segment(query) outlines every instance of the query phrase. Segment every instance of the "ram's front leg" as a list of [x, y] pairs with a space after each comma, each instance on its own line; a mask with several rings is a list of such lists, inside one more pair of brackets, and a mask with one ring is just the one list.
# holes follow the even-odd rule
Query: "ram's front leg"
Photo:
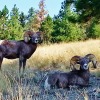
[[21, 68], [23, 63], [23, 58], [20, 54], [19, 61], [19, 74], [21, 72]]
[[24, 58], [23, 61], [23, 72], [24, 74], [26, 64], [26, 60], [28, 60]]

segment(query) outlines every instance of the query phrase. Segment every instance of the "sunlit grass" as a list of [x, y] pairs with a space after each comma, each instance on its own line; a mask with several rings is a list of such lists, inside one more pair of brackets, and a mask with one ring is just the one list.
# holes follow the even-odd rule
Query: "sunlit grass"
[[83, 42], [67, 43], [54, 44], [39, 46], [36, 51], [30, 59], [28, 63], [29, 66], [33, 65], [32, 67], [42, 68], [49, 67], [55, 67], [60, 68], [58, 67], [62, 68], [65, 67], [69, 67], [69, 62], [72, 56], [77, 55], [83, 56], [90, 53], [93, 53], [96, 57], [99, 62], [100, 58], [100, 41], [98, 40], [91, 40]]

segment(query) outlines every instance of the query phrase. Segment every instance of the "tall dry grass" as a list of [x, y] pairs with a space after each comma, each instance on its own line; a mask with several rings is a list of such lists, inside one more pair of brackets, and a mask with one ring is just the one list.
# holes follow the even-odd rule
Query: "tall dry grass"
[[[100, 40], [87, 40], [89, 41], [76, 42], [66, 43], [52, 44], [48, 45], [44, 45], [38, 46], [37, 50], [35, 52], [32, 56], [27, 62], [27, 64], [26, 68], [30, 67], [37, 68], [45, 69], [48, 68], [52, 69], [53, 68], [57, 68], [64, 69], [69, 67], [69, 62], [72, 56], [77, 55], [83, 56], [89, 53], [93, 53], [96, 57], [99, 62], [100, 60]], [[17, 67], [18, 69], [18, 60], [9, 60], [5, 59], [3, 63], [4, 68], [9, 67], [7, 68], [11, 67], [15, 69], [15, 71]]]
[[48, 68], [53, 69], [51, 68], [56, 68], [64, 70], [67, 68], [69, 68], [69, 64], [70, 66], [69, 62], [72, 56], [77, 55], [83, 56], [89, 53], [91, 53], [95, 55], [98, 61], [100, 61], [100, 40], [87, 40], [89, 41], [76, 42], [72, 43], [74, 42], [68, 43], [53, 44], [47, 45], [39, 46], [36, 51], [30, 59], [28, 63], [28, 66], [32, 67], [41, 68]]

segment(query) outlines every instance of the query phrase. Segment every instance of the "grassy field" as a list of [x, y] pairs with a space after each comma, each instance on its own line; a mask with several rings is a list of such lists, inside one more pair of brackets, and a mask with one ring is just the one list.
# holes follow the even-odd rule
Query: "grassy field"
[[[18, 65], [18, 59], [12, 60], [4, 59], [2, 66], [2, 72], [0, 72], [0, 98], [2, 98], [8, 95], [9, 99], [8, 100], [11, 100], [11, 98], [14, 97], [15, 97], [18, 99], [12, 99], [12, 100], [23, 100], [22, 98], [28, 98], [32, 96], [32, 98], [34, 98], [35, 95], [34, 94], [38, 95], [37, 100], [41, 100], [39, 98], [43, 98], [43, 100], [51, 100], [53, 97], [54, 99], [52, 100], [59, 100], [55, 98], [57, 98], [61, 97], [62, 100], [65, 99], [63, 96], [64, 94], [66, 97], [66, 100], [70, 100], [70, 99], [70, 95], [73, 95], [68, 92], [82, 93], [80, 92], [84, 90], [80, 90], [79, 92], [75, 92], [77, 89], [74, 91], [67, 91], [65, 92], [67, 93], [63, 94], [65, 90], [57, 90], [45, 91], [40, 87], [43, 87], [43, 82], [41, 82], [41, 81], [46, 73], [46, 70], [56, 70], [69, 71], [69, 62], [72, 56], [79, 55], [79, 56], [83, 56], [90, 53], [94, 54], [96, 57], [98, 62], [100, 62], [100, 40], [90, 40], [86, 41], [79, 42], [63, 43], [55, 44], [43, 45], [39, 45], [37, 49], [30, 59], [27, 62], [26, 68], [25, 72], [24, 77], [23, 76], [19, 82]], [[98, 80], [93, 78], [91, 82], [94, 84], [92, 89], [90, 88], [86, 90], [89, 91], [89, 89], [94, 91], [95, 88], [98, 88], [99, 84], [99, 82], [95, 82]], [[98, 68], [95, 70], [94, 71], [91, 67], [91, 73], [93, 73], [97, 76], [100, 76], [99, 64], [98, 63]], [[55, 95], [53, 94], [51, 99], [47, 99], [51, 96], [52, 93], [56, 93]], [[89, 96], [89, 95], [84, 92], [82, 95], [83, 95], [83, 99], [82, 100], [85, 98], [84, 93]], [[28, 97], [25, 97], [25, 95], [26, 93], [27, 95], [29, 91], [29, 95], [26, 96]], [[27, 100], [35, 100], [37, 99], [24, 99]], [[41, 97], [40, 93], [44, 93]], [[77, 98], [77, 96], [79, 94], [75, 94]], [[20, 99], [19, 99], [17, 97], [20, 97]], [[74, 98], [71, 100], [75, 100]], [[66, 96], [67, 94], [69, 97]], [[92, 64], [89, 65], [92, 66]], [[6, 99], [4, 99], [2, 100], [6, 100]], [[6, 92], [3, 91], [8, 91]], [[96, 85], [97, 87], [95, 87]], [[67, 99], [68, 97], [69, 99]], [[94, 98], [93, 100], [95, 100]], [[93, 83], [94, 82], [96, 83]], [[10, 97], [9, 96], [10, 94]]]
[[[62, 70], [66, 70], [64, 69], [69, 68], [69, 62], [72, 56], [79, 55], [79, 56], [83, 56], [87, 54], [91, 53], [95, 55], [98, 61], [100, 61], [100, 40], [87, 40], [89, 41], [82, 42], [62, 43], [56, 44], [44, 45], [38, 46], [37, 50], [35, 52], [32, 56], [27, 62], [27, 64], [26, 68], [30, 68], [31, 66], [31, 68], [40, 69], [47, 69], [58, 68], [58, 69], [60, 68]], [[4, 59], [3, 64], [3, 69], [7, 68], [14, 67], [14, 69], [18, 68], [18, 60], [10, 60]]]
[[[26, 71], [27, 73], [27, 69], [33, 68], [31, 69], [46, 70], [59, 70], [68, 71], [70, 69], [69, 64], [71, 57], [76, 56], [74, 55], [85, 56], [87, 54], [91, 53], [95, 55], [97, 59], [98, 62], [100, 62], [100, 40], [90, 40], [86, 41], [77, 42], [63, 43], [55, 44], [43, 45], [39, 45], [37, 48], [37, 49], [30, 59], [28, 59], [26, 67]], [[7, 70], [18, 71], [18, 59], [12, 60], [4, 59], [2, 66], [2, 70], [6, 71]], [[97, 69], [95, 70], [90, 70], [93, 72], [98, 76], [100, 76], [100, 72], [99, 69]], [[98, 64], [98, 68], [99, 68], [100, 64]], [[91, 66], [92, 66], [91, 62], [90, 65]]]
[[31, 62], [33, 61], [32, 65], [35, 65], [32, 67], [46, 68], [46, 67], [50, 68], [54, 67], [61, 68], [61, 69], [69, 67], [69, 62], [72, 56], [79, 55], [79, 56], [83, 56], [87, 54], [91, 53], [95, 55], [98, 61], [100, 60], [100, 41], [98, 40], [91, 40], [83, 42], [65, 43], [55, 44], [41, 46], [39, 47], [38, 48], [34, 55], [33, 56], [29, 61], [29, 66], [31, 66]]

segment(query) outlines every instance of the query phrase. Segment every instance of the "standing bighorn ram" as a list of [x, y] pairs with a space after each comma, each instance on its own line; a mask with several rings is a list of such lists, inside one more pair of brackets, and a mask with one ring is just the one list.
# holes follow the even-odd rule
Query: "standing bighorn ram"
[[80, 60], [83, 58], [88, 58], [89, 60], [89, 64], [91, 61], [93, 65], [96, 69], [97, 65], [97, 61], [96, 58], [94, 54], [88, 54], [83, 57], [79, 56], [73, 56], [70, 61], [70, 66], [71, 70], [76, 70], [75, 65], [78, 64], [80, 65]]
[[37, 44], [40, 40], [41, 42], [41, 33], [39, 32], [34, 33], [34, 32], [29, 30], [25, 32], [24, 36], [24, 40], [17, 41], [9, 40], [3, 40], [3, 41], [0, 45], [0, 70], [1, 68], [2, 63], [3, 59], [3, 58], [12, 59], [19, 58], [19, 72], [20, 72], [22, 65], [23, 67], [23, 71], [24, 71], [27, 59], [29, 59], [35, 51], [37, 47]]
[[[82, 86], [88, 86], [89, 84], [90, 73], [88, 63], [90, 62], [90, 58], [86, 57], [84, 57], [79, 60], [80, 68], [79, 70], [73, 70], [69, 72], [54, 72], [56, 73], [48, 74], [48, 75], [45, 81], [44, 88], [46, 89], [50, 89], [52, 87], [56, 86], [58, 88], [66, 88], [70, 86], [71, 85], [75, 85], [84, 87]], [[95, 69], [95, 66], [94, 67]]]

